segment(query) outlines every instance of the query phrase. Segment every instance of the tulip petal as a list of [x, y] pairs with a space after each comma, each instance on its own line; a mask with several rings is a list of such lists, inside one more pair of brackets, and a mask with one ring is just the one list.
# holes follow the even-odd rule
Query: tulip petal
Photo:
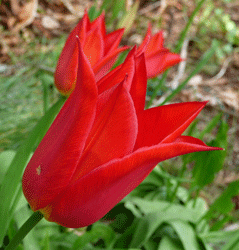
[[145, 110], [138, 115], [138, 119], [139, 129], [137, 140], [135, 146], [135, 150], [142, 147], [147, 146], [152, 146], [157, 144], [161, 142], [168, 143], [172, 142], [179, 136], [183, 133], [190, 124], [196, 117], [206, 104], [206, 102], [189, 102], [187, 103], [182, 103], [166, 105]]
[[112, 53], [113, 50], [117, 49], [122, 38], [124, 31], [124, 29], [119, 29], [106, 35], [105, 40], [104, 38], [105, 44], [105, 55]]
[[79, 63], [81, 66], [78, 71], [78, 79], [75, 89], [62, 108], [52, 125], [36, 150], [24, 173], [23, 180], [23, 190], [26, 198], [34, 211], [39, 209], [45, 206], [68, 185], [71, 178], [76, 168], [78, 160], [83, 150], [86, 140], [94, 121], [97, 99], [97, 89], [93, 72], [90, 65], [81, 48], [79, 50]]
[[175, 65], [182, 61], [182, 58], [178, 54], [170, 52], [170, 53], [167, 54], [165, 61], [165, 65], [163, 69], [164, 72], [166, 69]]
[[146, 55], [146, 60], [147, 76], [148, 78], [152, 78], [163, 72], [170, 67], [171, 67], [177, 64], [181, 61], [182, 61], [181, 57], [177, 54], [173, 53], [171, 53], [168, 49], [164, 48], [159, 51], [157, 51], [149, 56]]
[[146, 57], [151, 56], [151, 54], [155, 52], [155, 50], [159, 51], [157, 50], [164, 48], [163, 45], [164, 41], [163, 34], [163, 32], [161, 31], [159, 32], [152, 37], [149, 42], [145, 51], [145, 55]]
[[[145, 50], [147, 46], [148, 45], [150, 40], [152, 36], [151, 34], [151, 30], [152, 28], [150, 22], [148, 26], [147, 32], [143, 41], [140, 46], [139, 46], [137, 51], [139, 55], [144, 52], [145, 52]], [[155, 47], [154, 49], [156, 49]]]
[[104, 51], [104, 43], [102, 35], [99, 28], [97, 26], [95, 29], [90, 31], [87, 37], [86, 37], [84, 45], [83, 50], [89, 61], [92, 67], [103, 57]]
[[145, 106], [145, 101], [147, 85], [147, 74], [145, 62], [145, 58], [144, 54], [140, 54], [142, 55], [136, 57], [135, 62], [135, 72], [131, 87], [130, 92], [131, 95], [135, 105], [136, 113], [143, 111]]
[[134, 58], [135, 54], [135, 48], [131, 50], [127, 56], [123, 64], [120, 65], [110, 72], [105, 76], [98, 81], [100, 82], [97, 82], [99, 94], [110, 88], [119, 83], [122, 82], [125, 78], [127, 75], [128, 89], [129, 89], [135, 72], [135, 62]]
[[100, 30], [101, 35], [102, 33], [103, 39], [106, 35], [105, 22], [105, 14], [103, 13], [98, 17], [91, 23], [90, 24], [89, 30], [92, 30], [96, 28], [97, 26]]
[[93, 69], [95, 73], [96, 81], [99, 81], [111, 68], [115, 62], [116, 58], [117, 58], [118, 54], [128, 49], [130, 47], [126, 46], [123, 46], [125, 47], [115, 49], [114, 51], [106, 56], [100, 61], [95, 65], [94, 65]]
[[182, 141], [164, 144], [160, 144], [156, 146], [141, 148], [132, 154], [120, 159], [116, 159], [106, 164], [95, 169], [70, 186], [48, 206], [42, 211], [47, 219], [50, 221], [54, 221], [64, 226], [74, 228], [86, 226], [93, 223], [101, 218], [123, 198], [142, 182], [152, 170], [158, 162], [177, 156], [193, 152], [213, 150], [218, 150], [218, 148], [209, 147], [191, 137], [182, 138]]
[[129, 93], [125, 87], [125, 82], [99, 95], [97, 105], [96, 118], [90, 133], [86, 142], [84, 151], [78, 164], [78, 166], [71, 181], [73, 182], [92, 170], [93, 169], [115, 158], [119, 158], [131, 153], [134, 147], [138, 131], [137, 124], [137, 119], [132, 99]]
[[58, 90], [64, 95], [68, 95], [73, 91], [76, 81], [78, 65], [78, 53], [77, 38], [78, 36], [82, 44], [83, 42], [84, 44], [86, 30], [87, 28], [87, 18], [88, 18], [87, 14], [85, 14], [81, 21], [78, 24], [70, 34], [66, 42], [58, 61], [54, 77], [55, 84]]

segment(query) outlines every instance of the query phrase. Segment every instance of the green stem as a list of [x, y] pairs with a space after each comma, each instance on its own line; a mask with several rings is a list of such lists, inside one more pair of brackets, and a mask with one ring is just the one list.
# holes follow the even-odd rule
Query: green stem
[[13, 250], [17, 248], [17, 247], [25, 237], [32, 229], [43, 217], [43, 215], [38, 211], [34, 213], [33, 214], [22, 226], [17, 233], [10, 242], [5, 249], [6, 250]]

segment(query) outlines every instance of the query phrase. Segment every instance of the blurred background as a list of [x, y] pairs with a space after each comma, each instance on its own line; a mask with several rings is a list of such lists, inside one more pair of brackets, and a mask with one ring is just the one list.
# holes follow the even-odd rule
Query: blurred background
[[[92, 20], [105, 11], [107, 32], [124, 27], [125, 33], [121, 45], [139, 45], [145, 36], [149, 21], [154, 33], [164, 29], [165, 46], [174, 52], [179, 53], [184, 60], [158, 77], [148, 81], [147, 102], [148, 107], [176, 102], [197, 101], [209, 101], [206, 107], [187, 131], [187, 134], [203, 139], [207, 144], [225, 148], [225, 151], [197, 153], [160, 163], [146, 180], [99, 222], [86, 228], [74, 230], [64, 228], [44, 221], [27, 237], [19, 249], [153, 249], [167, 250], [182, 249], [192, 250], [197, 249], [239, 249], [239, 168], [239, 12], [239, 1], [227, 0], [163, 0], [159, 1], [149, 0], [103, 0], [99, 1], [61, 0], [2, 0], [0, 6], [0, 164], [0, 183], [13, 157], [39, 119], [60, 96], [54, 86], [53, 76], [56, 64], [67, 37], [87, 9]], [[18, 215], [31, 213], [24, 200], [14, 215], [8, 233], [5, 237], [5, 245], [24, 221]], [[118, 63], [122, 62], [126, 54], [119, 58]]]

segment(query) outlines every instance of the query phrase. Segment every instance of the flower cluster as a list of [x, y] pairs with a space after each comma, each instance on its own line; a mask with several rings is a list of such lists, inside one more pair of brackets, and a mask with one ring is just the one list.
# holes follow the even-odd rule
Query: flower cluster
[[112, 66], [120, 52], [128, 48], [118, 47], [124, 30], [117, 30], [111, 33], [106, 34], [103, 14], [92, 23], [86, 13], [83, 18], [70, 35], [60, 57], [55, 75], [55, 83], [60, 92], [66, 95], [70, 95], [50, 128], [35, 152], [24, 173], [23, 180], [23, 192], [33, 211], [41, 210], [47, 220], [52, 221], [64, 226], [73, 228], [86, 226], [100, 219], [124, 197], [142, 182], [153, 169], [157, 163], [173, 157], [193, 152], [220, 149], [207, 146], [201, 140], [182, 134], [206, 104], [205, 102], [192, 102], [177, 104], [172, 104], [144, 110], [147, 84], [147, 79], [155, 76], [181, 60], [179, 56], [164, 48], [162, 32], [152, 36], [150, 26], [143, 42], [138, 48], [134, 46], [123, 63], [110, 72]]
[[[68, 38], [61, 54], [58, 62], [55, 74], [55, 84], [58, 90], [64, 95], [69, 95], [74, 89], [77, 77], [78, 65], [79, 65], [78, 58], [79, 53], [77, 44], [79, 39], [84, 53], [89, 61], [95, 76], [96, 81], [100, 80], [110, 69], [115, 62], [120, 52], [121, 52], [130, 48], [128, 46], [118, 47], [124, 32], [123, 28], [107, 34], [106, 31], [103, 13], [95, 21], [91, 22], [86, 12], [83, 18], [71, 33]], [[163, 46], [164, 41], [162, 31], [152, 36], [151, 31], [151, 27], [150, 25], [144, 40], [138, 49], [139, 53], [145, 52], [147, 72], [147, 77], [151, 78], [161, 73], [168, 68], [180, 62], [181, 58], [178, 54], [172, 53]]]

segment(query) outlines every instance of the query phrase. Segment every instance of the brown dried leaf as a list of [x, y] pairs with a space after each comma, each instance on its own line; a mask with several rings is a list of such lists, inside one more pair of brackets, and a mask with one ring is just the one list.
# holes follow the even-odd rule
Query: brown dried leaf
[[20, 8], [19, 1], [17, 0], [10, 0], [11, 9], [13, 14], [17, 16], [19, 12]]
[[37, 11], [38, 4], [38, 0], [30, 0], [32, 1], [28, 2], [22, 6], [18, 14], [18, 19], [19, 17], [20, 21], [14, 28], [13, 31], [16, 32], [17, 32], [27, 26], [31, 24], [35, 18]]

